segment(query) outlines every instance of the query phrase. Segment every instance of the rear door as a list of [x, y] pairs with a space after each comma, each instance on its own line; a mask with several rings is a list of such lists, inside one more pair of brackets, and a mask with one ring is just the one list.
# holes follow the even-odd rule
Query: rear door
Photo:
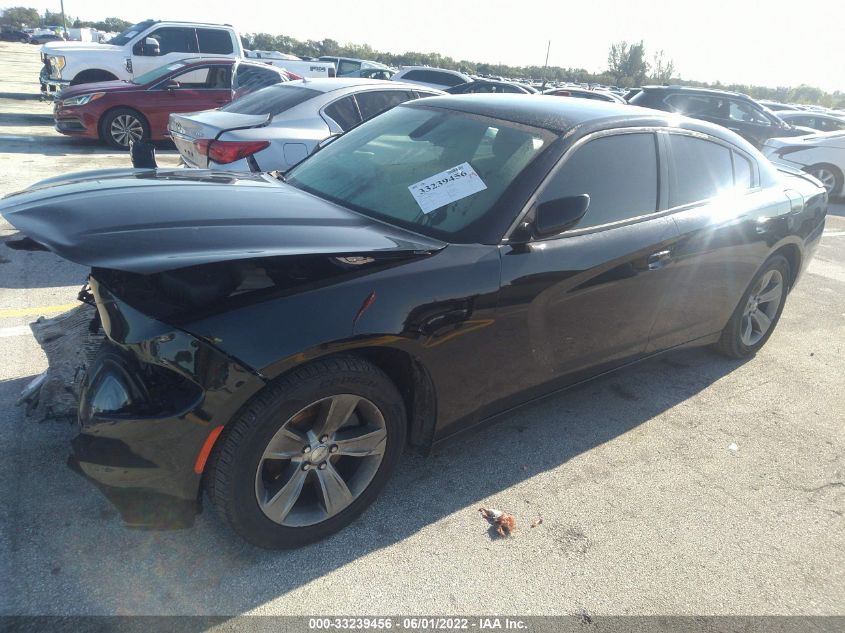
[[493, 408], [504, 408], [551, 389], [570, 384], [643, 355], [668, 279], [664, 254], [678, 235], [674, 222], [662, 209], [656, 132], [648, 131], [617, 131], [610, 135], [600, 136], [575, 149], [552, 174], [538, 195], [537, 204], [556, 198], [584, 194], [591, 195], [590, 207], [581, 222], [555, 239], [548, 239], [520, 247], [502, 246], [502, 283], [498, 320], [501, 344], [502, 369], [491, 388], [504, 399]]
[[756, 223], [760, 214], [765, 215], [767, 204], [777, 209], [787, 203], [784, 197], [771, 198], [771, 192], [760, 190], [758, 167], [752, 157], [716, 139], [700, 134], [677, 130], [660, 134], [667, 157], [668, 179], [668, 202], [672, 218], [678, 227], [679, 239], [670, 246], [672, 265], [667, 267], [669, 290], [660, 306], [649, 345], [649, 351], [659, 351], [719, 332], [725, 325], [760, 262], [761, 243], [765, 238], [765, 226]]

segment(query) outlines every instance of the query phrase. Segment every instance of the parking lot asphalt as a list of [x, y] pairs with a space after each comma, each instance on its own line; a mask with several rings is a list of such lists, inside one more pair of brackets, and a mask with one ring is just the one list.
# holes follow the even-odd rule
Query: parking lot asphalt
[[[192, 528], [178, 531], [138, 531], [125, 528], [105, 497], [65, 467], [73, 424], [30, 420], [14, 402], [22, 388], [45, 368], [45, 357], [25, 325], [41, 314], [54, 315], [73, 302], [87, 270], [44, 252], [24, 253], [0, 246], [0, 615], [151, 614], [652, 614], [844, 614], [845, 605], [845, 203], [833, 203], [823, 240], [806, 274], [791, 295], [776, 333], [757, 357], [746, 362], [729, 361], [706, 350], [678, 351], [513, 413], [498, 424], [429, 458], [406, 456], [380, 499], [351, 527], [321, 543], [289, 552], [268, 552], [243, 544], [208, 507]], [[96, 144], [62, 137], [51, 128], [50, 104], [38, 102], [38, 46], [0, 43], [0, 196], [63, 172], [129, 165], [128, 157]], [[511, 539], [494, 538], [477, 511], [480, 506], [501, 508], [516, 515], [517, 529]], [[160, 163], [176, 165], [176, 152], [161, 147]], [[17, 233], [0, 219], [0, 240]]]

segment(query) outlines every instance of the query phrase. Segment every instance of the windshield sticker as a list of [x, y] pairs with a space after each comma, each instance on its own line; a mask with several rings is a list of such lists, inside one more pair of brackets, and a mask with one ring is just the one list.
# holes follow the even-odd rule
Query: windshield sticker
[[409, 186], [409, 190], [420, 207], [423, 213], [427, 214], [450, 203], [454, 202], [486, 189], [486, 185], [467, 161], [458, 166], [449, 169]]

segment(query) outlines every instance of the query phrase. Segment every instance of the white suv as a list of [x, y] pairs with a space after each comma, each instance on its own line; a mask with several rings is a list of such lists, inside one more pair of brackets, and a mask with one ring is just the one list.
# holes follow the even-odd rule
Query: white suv
[[105, 44], [86, 42], [51, 42], [42, 46], [41, 55], [44, 64], [40, 78], [43, 91], [50, 91], [64, 86], [120, 79], [128, 80], [169, 63], [188, 57], [200, 57], [205, 56], [243, 58], [243, 50], [240, 38], [236, 30], [228, 25], [222, 25], [146, 20], [131, 27]]

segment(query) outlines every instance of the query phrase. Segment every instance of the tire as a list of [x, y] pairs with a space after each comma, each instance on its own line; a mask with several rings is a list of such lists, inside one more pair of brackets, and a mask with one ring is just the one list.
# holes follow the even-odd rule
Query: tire
[[792, 272], [788, 260], [781, 255], [774, 255], [763, 264], [752, 280], [723, 331], [715, 349], [722, 354], [731, 358], [740, 359], [751, 357], [759, 351], [771, 336], [780, 318], [787, 296], [792, 278]]
[[836, 166], [828, 164], [817, 164], [805, 168], [804, 171], [815, 177], [822, 182], [829, 196], [833, 196], [841, 194], [843, 190], [843, 173]]
[[[404, 403], [395, 385], [379, 368], [353, 355], [338, 355], [315, 361], [297, 369], [262, 390], [224, 430], [216, 444], [205, 473], [205, 487], [213, 505], [236, 533], [256, 546], [271, 549], [292, 548], [320, 540], [346, 527], [368, 507], [383, 487], [402, 454], [407, 430]], [[330, 439], [320, 439], [328, 419], [341, 420], [345, 415], [327, 416], [326, 411], [351, 411]]]
[[106, 113], [101, 123], [100, 130], [102, 140], [114, 148], [128, 151], [130, 140], [147, 140], [151, 137], [149, 126], [144, 116], [135, 110], [128, 108], [116, 108]]

